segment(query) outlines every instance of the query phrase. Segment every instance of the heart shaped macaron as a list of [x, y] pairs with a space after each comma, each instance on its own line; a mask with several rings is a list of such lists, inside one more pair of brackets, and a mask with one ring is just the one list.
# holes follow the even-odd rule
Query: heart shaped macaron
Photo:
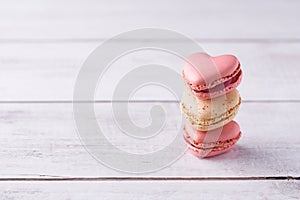
[[180, 106], [183, 113], [184, 113], [185, 117], [195, 129], [202, 131], [207, 131], [215, 129], [223, 126], [233, 120], [237, 114], [242, 100], [239, 93], [237, 89], [231, 91], [222, 96], [211, 99], [206, 100], [202, 100], [196, 97], [188, 87], [186, 87], [183, 93]]
[[196, 97], [202, 100], [210, 99], [216, 97], [220, 96], [229, 92], [233, 90], [240, 84], [242, 77], [242, 71], [240, 67], [240, 63], [236, 57], [232, 55], [225, 55], [213, 57], [205, 53], [201, 52], [192, 55], [187, 59], [184, 65], [182, 73], [184, 79], [187, 84], [191, 89]]
[[226, 152], [233, 148], [241, 136], [240, 126], [234, 121], [231, 121], [223, 127], [209, 131], [210, 132], [196, 130], [195, 128], [187, 123], [185, 123], [184, 130], [184, 138], [191, 152], [198, 157], [202, 158], [207, 157], [215, 156]]

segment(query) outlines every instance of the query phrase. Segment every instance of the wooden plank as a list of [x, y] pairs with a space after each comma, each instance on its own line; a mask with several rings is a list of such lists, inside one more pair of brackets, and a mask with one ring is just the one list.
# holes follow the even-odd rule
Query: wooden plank
[[217, 181], [171, 181], [163, 182], [149, 181], [145, 182], [133, 181], [124, 181], [120, 182], [116, 181], [102, 182], [78, 182], [74, 181], [70, 182], [29, 182], [0, 182], [0, 199], [30, 199], [34, 200], [39, 199], [58, 199], [56, 200], [65, 199], [138, 199], [142, 200], [157, 199], [234, 199], [243, 199], [247, 200], [258, 199], [272, 199], [276, 200], [287, 199], [299, 199], [299, 195], [300, 181]]
[[[29, 101], [72, 100], [75, 81], [82, 64], [91, 51], [100, 43], [92, 42], [90, 43], [46, 43], [4, 44], [0, 45], [0, 65], [1, 69], [0, 78], [0, 101]], [[217, 55], [229, 53], [237, 55], [241, 61], [244, 72], [244, 79], [239, 89], [244, 100], [300, 100], [300, 94], [296, 92], [300, 86], [300, 71], [298, 65], [298, 59], [300, 56], [300, 43], [210, 43], [205, 42], [201, 44], [210, 54]], [[126, 55], [111, 66], [104, 76], [101, 83], [106, 87], [100, 86], [96, 92], [96, 100], [111, 100], [115, 88], [120, 79], [132, 69], [140, 65], [150, 63], [157, 63], [166, 65], [176, 72], [180, 73], [183, 61], [175, 56], [157, 51], [142, 51]], [[143, 100], [174, 100], [175, 98], [166, 90], [158, 86], [150, 86], [140, 89], [132, 99]], [[184, 45], [179, 42], [178, 45]], [[135, 77], [141, 79], [144, 77]]]
[[37, 40], [52, 39], [107, 38], [124, 31], [144, 27], [151, 27], [166, 28], [178, 31], [188, 35], [194, 38], [238, 38], [242, 39], [249, 38], [273, 38], [277, 39], [288, 38], [299, 38], [300, 30], [298, 23], [300, 16], [298, 10], [300, 2], [291, 0], [261, 1], [257, 0], [245, 2], [237, 0], [223, 1], [189, 1], [189, 2], [168, 0], [163, 2], [158, 0], [143, 2], [137, 0], [117, 1], [110, 1], [110, 2], [90, 0], [82, 2], [78, 0], [74, 1], [67, 0], [63, 1], [56, 0], [43, 2], [34, 0], [24, 2], [12, 1], [0, 1], [0, 38], [4, 40], [8, 39], [17, 41], [21, 39]]
[[[236, 119], [240, 125], [243, 135], [237, 146], [226, 154], [208, 159], [198, 159], [188, 152], [176, 162], [160, 171], [140, 175], [117, 172], [98, 163], [85, 149], [81, 143], [77, 134], [73, 118], [72, 105], [67, 103], [60, 104], [52, 103], [33, 104], [29, 103], [19, 104], [1, 104], [0, 105], [0, 125], [1, 129], [0, 140], [0, 178], [26, 178], [35, 177], [39, 178], [96, 177], [126, 177], [130, 176], [161, 177], [256, 177], [299, 176], [300, 172], [299, 154], [300, 146], [300, 137], [298, 137], [298, 131], [300, 103], [244, 103]], [[178, 132], [179, 117], [180, 113], [177, 103], [157, 103], [167, 109], [166, 125], [161, 133], [151, 139], [141, 140], [134, 139], [120, 132], [114, 121], [109, 103], [98, 103], [95, 110], [97, 118], [105, 135], [112, 144], [126, 152], [143, 154], [159, 150], [167, 146]], [[149, 110], [155, 103], [130, 103], [129, 109], [133, 122], [141, 126], [149, 122]], [[108, 149], [107, 153], [114, 157], [114, 153]], [[126, 123], [125, 119], [119, 123]], [[169, 159], [168, 152], [165, 158]]]

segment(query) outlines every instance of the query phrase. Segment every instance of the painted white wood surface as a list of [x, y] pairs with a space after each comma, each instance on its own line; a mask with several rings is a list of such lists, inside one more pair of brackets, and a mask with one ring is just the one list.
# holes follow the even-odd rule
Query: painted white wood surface
[[[119, 173], [100, 164], [84, 149], [75, 130], [75, 125], [73, 120], [71, 104], [42, 103], [38, 104], [0, 104], [0, 125], [2, 134], [0, 134], [0, 177], [21, 177], [26, 178], [35, 177], [40, 178], [45, 177], [49, 178], [62, 177], [91, 177], [138, 176], [134, 174]], [[299, 154], [300, 146], [300, 138], [297, 130], [300, 120], [298, 116], [300, 109], [300, 103], [244, 103], [236, 119], [240, 125], [243, 135], [236, 148], [226, 154], [208, 159], [201, 160], [188, 153], [169, 167], [157, 172], [145, 174], [139, 176], [177, 177], [256, 177], [299, 176], [300, 172]], [[151, 139], [143, 140], [132, 139], [119, 130], [113, 120], [109, 103], [98, 103], [96, 107], [96, 115], [102, 130], [109, 141], [122, 150], [132, 153], [148, 153], [166, 147], [178, 132], [177, 125], [181, 122], [178, 118], [179, 112], [177, 103], [167, 103], [161, 104], [169, 112], [166, 118], [167, 125], [158, 136]], [[149, 109], [154, 103], [131, 103], [130, 112], [134, 123], [145, 125], [149, 120]]]
[[146, 1], [131, 0], [121, 1], [114, 0], [109, 2], [105, 1], [89, 0], [84, 2], [77, 0], [53, 0], [43, 1], [33, 0], [22, 2], [16, 0], [6, 1], [2, 0], [0, 3], [0, 38], [5, 41], [12, 39], [17, 41], [21, 39], [29, 39], [33, 40], [42, 39], [82, 39], [107, 38], [124, 31], [142, 27], [153, 27], [173, 29], [188, 35], [194, 38], [216, 38], [243, 39], [247, 38], [290, 39], [299, 39], [300, 31], [298, 20], [300, 17], [299, 11], [300, 2], [291, 0], [274, 0], [263, 1], [257, 0], [249, 1], [231, 0], [226, 2], [221, 0], [215, 1], [198, 0], [188, 1], [176, 1], [176, 4], [173, 0], [161, 1], [157, 0], [144, 2]]
[[100, 182], [96, 181], [88, 182], [84, 181], [60, 182], [30, 182], [25, 181], [21, 182], [0, 182], [0, 199], [16, 199], [20, 200], [27, 199], [42, 199], [46, 200], [55, 199], [59, 200], [72, 199], [76, 200], [87, 199], [101, 199], [105, 200], [116, 199], [136, 199], [141, 200], [174, 199], [182, 200], [183, 199], [229, 199], [238, 200], [242, 198], [246, 200], [258, 199], [259, 200], [270, 199], [274, 200], [291, 199], [299, 199], [299, 195], [300, 181], [211, 181], [165, 181], [167, 182], [145, 181], [140, 182], [134, 181], [124, 181], [120, 182], [114, 181]]
[[[81, 43], [13, 43], [0, 45], [0, 65], [1, 69], [0, 78], [0, 101], [40, 101], [63, 100], [72, 100], [74, 85], [78, 74], [82, 64], [87, 57], [101, 42]], [[300, 95], [297, 91], [300, 86], [300, 68], [298, 67], [300, 54], [300, 43], [218, 43], [204, 42], [200, 43], [207, 52], [213, 55], [218, 55], [227, 53], [236, 55], [240, 59], [245, 76], [239, 89], [244, 100], [300, 100]], [[114, 89], [121, 78], [132, 69], [140, 65], [151, 63], [157, 63], [165, 65], [177, 72], [181, 74], [182, 64], [182, 60], [170, 54], [154, 51], [143, 51], [133, 53], [122, 58], [115, 63], [110, 68], [104, 75], [101, 84], [96, 93], [96, 100], [111, 100]], [[132, 99], [147, 100], [155, 99], [164, 100], [175, 99], [171, 94], [162, 88], [157, 86], [141, 88]], [[136, 77], [141, 79], [144, 77]]]
[[[8, 1], [0, 0], [0, 169], [0, 199], [174, 199], [299, 199], [300, 181], [300, 140], [298, 135], [299, 113], [300, 109], [299, 78], [300, 29], [298, 25], [300, 2], [291, 0], [259, 1], [241, 1], [237, 0], [221, 1], [159, 1], [115, 0], [107, 2], [95, 0], [80, 1], [76, 0], [18, 1]], [[171, 165], [160, 171], [141, 175], [124, 174], [105, 167], [97, 162], [84, 148], [75, 129], [71, 103], [74, 83], [81, 65], [90, 52], [105, 39], [125, 31], [143, 27], [155, 27], [175, 30], [199, 41], [203, 48], [213, 55], [228, 53], [235, 54], [240, 59], [245, 74], [243, 82], [239, 89], [245, 101], [236, 119], [239, 123], [243, 132], [242, 138], [234, 149], [221, 156], [200, 160], [188, 153]], [[168, 125], [164, 132], [149, 141], [137, 141], [122, 135], [114, 125], [109, 104], [101, 102], [96, 105], [97, 120], [104, 125], [109, 140], [118, 147], [130, 152], [144, 153], [166, 147], [161, 141], [169, 141], [177, 132], [178, 118], [178, 103], [161, 103], [171, 111], [167, 115]], [[111, 93], [117, 80], [131, 67], [149, 62], [165, 64], [180, 73], [182, 65], [176, 58], [154, 52], [144, 52], [120, 61], [105, 78], [106, 87], [96, 92], [96, 100], [111, 100]], [[150, 100], [174, 100], [173, 96], [157, 88], [147, 87], [137, 93], [133, 99], [151, 101], [147, 103], [130, 103], [130, 113], [135, 123], [149, 122], [149, 108], [155, 103]], [[159, 177], [163, 179], [142, 181], [143, 177]], [[163, 37], [179, 45], [185, 44]], [[181, 180], [190, 177], [193, 181]], [[124, 181], [119, 181], [117, 177], [123, 177]], [[205, 178], [216, 179], [206, 182]], [[137, 179], [129, 181], [128, 176]], [[106, 182], [103, 177], [110, 178]], [[133, 42], [133, 40], [119, 42]]]

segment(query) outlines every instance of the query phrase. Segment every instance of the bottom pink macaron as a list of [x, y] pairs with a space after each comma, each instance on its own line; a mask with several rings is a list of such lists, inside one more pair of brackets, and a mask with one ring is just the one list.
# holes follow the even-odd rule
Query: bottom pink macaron
[[186, 123], [184, 127], [184, 138], [188, 145], [190, 151], [196, 156], [202, 158], [214, 156], [224, 153], [230, 150], [237, 142], [241, 138], [241, 133], [239, 125], [234, 121], [232, 121], [220, 128], [209, 131], [198, 131], [192, 126]]

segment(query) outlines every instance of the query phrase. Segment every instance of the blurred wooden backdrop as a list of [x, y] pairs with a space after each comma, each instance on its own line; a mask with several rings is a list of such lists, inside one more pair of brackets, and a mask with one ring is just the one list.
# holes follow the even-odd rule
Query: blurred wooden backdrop
[[[299, 66], [300, 50], [300, 2], [295, 0], [253, 1], [230, 0], [202, 1], [157, 1], [131, 1], [63, 0], [40, 1], [36, 0], [20, 1], [0, 1], [0, 199], [197, 199], [295, 199], [300, 198], [300, 139], [298, 130], [300, 106], [300, 70]], [[187, 153], [172, 165], [158, 172], [138, 175], [120, 173], [101, 165], [88, 154], [81, 143], [75, 129], [72, 110], [72, 97], [75, 80], [82, 64], [88, 55], [106, 39], [122, 32], [144, 27], [164, 28], [180, 32], [196, 40], [209, 54], [216, 55], [229, 53], [236, 55], [240, 59], [245, 76], [240, 89], [244, 101], [237, 119], [244, 134], [237, 147], [228, 153], [211, 159], [200, 160]], [[120, 66], [113, 68], [100, 95], [96, 94], [97, 116], [107, 129], [114, 125], [108, 108], [116, 78], [112, 75], [124, 73], [127, 68], [122, 66], [136, 65], [145, 60], [135, 57], [123, 61]], [[136, 94], [132, 103], [133, 120], [149, 119], [145, 109], [158, 102], [176, 110], [178, 104], [169, 93], [158, 93], [155, 87]], [[126, 140], [114, 142], [121, 147], [134, 151], [136, 147]], [[153, 149], [166, 146], [162, 141], [147, 144]], [[176, 71], [180, 71], [182, 62], [170, 66]], [[147, 62], [156, 61], [153, 57], [145, 58]], [[176, 114], [175, 111], [168, 116], [171, 121]], [[173, 132], [175, 128], [167, 130], [167, 135]]]

